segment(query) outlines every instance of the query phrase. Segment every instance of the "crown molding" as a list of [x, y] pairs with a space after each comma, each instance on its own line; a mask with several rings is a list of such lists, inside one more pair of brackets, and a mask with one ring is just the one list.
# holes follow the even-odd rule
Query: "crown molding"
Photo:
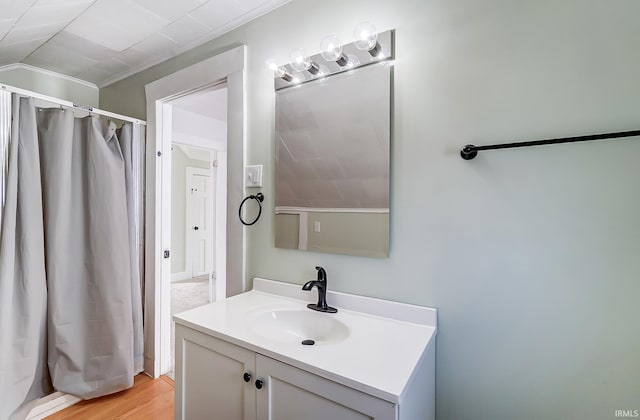
[[15, 70], [27, 70], [38, 73], [70, 81], [74, 83], [78, 84], [94, 89], [99, 90], [98, 85], [90, 82], [67, 75], [53, 71], [45, 69], [23, 63], [14, 63], [8, 65], [0, 66], [0, 73]]

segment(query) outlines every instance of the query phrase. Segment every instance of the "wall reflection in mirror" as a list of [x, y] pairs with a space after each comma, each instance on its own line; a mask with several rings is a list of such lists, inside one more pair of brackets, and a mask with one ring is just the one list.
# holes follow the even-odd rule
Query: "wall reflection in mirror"
[[276, 91], [276, 166], [275, 241], [276, 247], [321, 252], [376, 257], [387, 257], [389, 252], [389, 198], [391, 91], [392, 78], [390, 60], [370, 65]]

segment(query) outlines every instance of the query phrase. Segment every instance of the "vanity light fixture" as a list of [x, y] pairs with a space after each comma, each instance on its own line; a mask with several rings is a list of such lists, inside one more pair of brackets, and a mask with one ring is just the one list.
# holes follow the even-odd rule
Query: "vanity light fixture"
[[359, 50], [368, 51], [372, 57], [378, 57], [382, 50], [380, 45], [377, 41], [377, 31], [374, 25], [370, 22], [362, 22], [355, 27], [353, 35], [354, 37], [354, 44]]
[[347, 66], [349, 61], [347, 56], [343, 53], [343, 49], [342, 44], [339, 38], [335, 35], [330, 35], [323, 39], [320, 45], [321, 53], [320, 53], [323, 58], [328, 61], [334, 61], [341, 67]]
[[271, 69], [274, 73], [276, 77], [281, 78], [286, 81], [289, 82], [294, 82], [295, 78], [290, 74], [288, 73], [284, 67], [278, 67], [274, 59], [269, 59], [266, 63], [269, 69]]
[[268, 61], [267, 65], [274, 71], [274, 85], [276, 90], [293, 87], [310, 82], [321, 82], [324, 78], [341, 73], [353, 74], [353, 70], [375, 64], [388, 65], [393, 62], [395, 56], [394, 47], [394, 30], [388, 30], [378, 33], [376, 27], [368, 22], [363, 22], [354, 29], [354, 42], [343, 43], [335, 34], [326, 36], [320, 43], [320, 51], [316, 54], [310, 56], [302, 49], [296, 49], [290, 53], [290, 62], [282, 65], [277, 65], [273, 59]]
[[290, 64], [293, 69], [299, 72], [309, 71], [313, 76], [319, 73], [320, 69], [317, 63], [313, 62], [305, 53], [302, 49], [298, 49], [291, 52], [290, 56], [292, 61]]

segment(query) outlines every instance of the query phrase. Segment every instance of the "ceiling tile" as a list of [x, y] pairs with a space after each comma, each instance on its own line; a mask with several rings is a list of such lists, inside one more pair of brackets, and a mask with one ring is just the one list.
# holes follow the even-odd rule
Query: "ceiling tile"
[[134, 46], [135, 49], [154, 57], [165, 57], [173, 55], [180, 47], [181, 45], [159, 33], [151, 36], [140, 42]]
[[131, 66], [136, 66], [153, 60], [154, 56], [144, 51], [140, 50], [135, 47], [131, 47], [117, 55], [118, 59], [127, 63]]
[[98, 0], [64, 30], [116, 51], [122, 51], [143, 40], [168, 25], [170, 21], [151, 12], [131, 0]]
[[126, 31], [122, 31], [110, 22], [99, 18], [91, 17], [80, 17], [65, 28], [67, 32], [90, 41], [97, 44], [115, 51], [120, 51], [127, 48], [133, 43], [135, 43], [135, 37], [129, 35]]
[[[264, 7], [265, 5], [272, 4], [276, 3], [276, 2], [268, 0], [234, 0], [241, 7], [246, 11], [255, 10], [253, 9]], [[286, 2], [287, 1], [280, 1], [280, 5]]]
[[99, 84], [105, 80], [106, 80], [113, 76], [113, 74], [103, 69], [98, 66], [94, 66], [78, 73], [74, 74], [74, 77], [94, 83]]
[[200, 22], [210, 27], [215, 28], [223, 25], [237, 18], [247, 10], [235, 1], [215, 0], [209, 0], [208, 2], [191, 12], [190, 15]]
[[118, 53], [115, 51], [75, 35], [63, 30], [50, 39], [48, 43], [62, 48], [66, 48], [76, 52], [94, 60], [99, 61], [103, 60], [106, 58], [114, 56]]
[[113, 58], [109, 58], [101, 61], [95, 66], [102, 69], [108, 72], [112, 75], [114, 74], [118, 74], [122, 73], [126, 71], [131, 67], [129, 64], [117, 59]]
[[16, 63], [21, 61], [40, 45], [43, 40], [30, 41], [30, 42], [10, 44], [5, 44], [4, 42], [0, 42], [0, 65], [4, 65]]
[[14, 28], [3, 38], [3, 42], [6, 42], [12, 44], [33, 41], [38, 39], [45, 40], [49, 38], [61, 30], [64, 25], [63, 23], [44, 24], [31, 26], [22, 26], [19, 21]]
[[37, 0], [36, 7], [48, 6], [55, 5], [53, 6], [69, 7], [74, 4], [84, 4], [87, 6], [93, 3], [96, 0]]
[[10, 19], [6, 18], [8, 19], [0, 19], [0, 40], [9, 32], [16, 22], [18, 20], [15, 18]]
[[186, 45], [197, 40], [211, 30], [211, 28], [187, 15], [179, 19], [163, 29], [161, 33], [181, 45]]
[[174, 21], [186, 15], [193, 10], [207, 1], [208, 0], [191, 0], [169, 1], [147, 0], [132, 0], [141, 6], [154, 13], [170, 21]]
[[89, 67], [94, 63], [93, 61], [85, 62], [81, 59], [77, 59], [73, 56], [71, 56], [65, 60], [48, 61], [30, 56], [22, 62], [37, 67], [43, 68], [66, 75], [73, 75], [84, 70]]
[[92, 66], [98, 62], [82, 54], [55, 44], [56, 43], [46, 43], [35, 51], [24, 60], [25, 63], [45, 68], [65, 74], [75, 74]]
[[18, 18], [24, 14], [37, 0], [3, 0], [0, 9], [0, 19], [9, 18]]
[[77, 1], [49, 1], [45, 2], [39, 1], [20, 18], [18, 25], [31, 26], [35, 26], [44, 24], [63, 23], [65, 26], [74, 19], [88, 7], [93, 2], [90, 0], [79, 0]]

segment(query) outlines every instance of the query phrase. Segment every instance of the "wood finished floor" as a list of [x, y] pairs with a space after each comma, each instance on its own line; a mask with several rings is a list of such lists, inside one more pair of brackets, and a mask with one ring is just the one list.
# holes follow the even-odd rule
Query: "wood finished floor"
[[174, 382], [165, 376], [155, 380], [144, 374], [140, 374], [135, 377], [133, 388], [114, 394], [95, 399], [83, 401], [46, 418], [48, 420], [94, 420], [117, 419], [137, 420], [138, 419], [169, 420], [173, 419], [174, 399]]

